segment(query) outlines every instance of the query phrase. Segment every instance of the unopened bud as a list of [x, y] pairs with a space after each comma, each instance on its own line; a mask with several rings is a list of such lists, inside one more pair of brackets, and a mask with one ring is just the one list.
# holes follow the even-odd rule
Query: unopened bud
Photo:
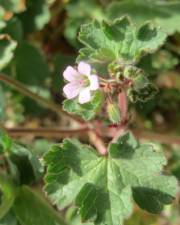
[[108, 68], [108, 72], [110, 76], [116, 79], [118, 79], [123, 75], [123, 71], [124, 67], [123, 65], [120, 65], [116, 62], [111, 62], [113, 63], [109, 64]]
[[145, 72], [141, 69], [134, 66], [127, 66], [126, 68], [125, 66], [124, 73], [124, 77], [130, 79], [134, 79], [139, 76], [145, 75]]
[[134, 80], [133, 82], [134, 86], [135, 89], [138, 90], [144, 88], [146, 85], [147, 87], [148, 79], [143, 75], [138, 75]]
[[114, 103], [108, 103], [107, 107], [107, 111], [108, 115], [109, 118], [112, 123], [119, 123], [121, 118], [120, 113], [120, 111], [118, 105]]
[[136, 77], [138, 72], [138, 68], [134, 66], [126, 66], [124, 70], [124, 77], [130, 79], [132, 79]]
[[138, 68], [134, 66], [129, 66], [125, 68], [124, 73], [124, 77], [130, 79], [132, 82], [134, 89], [137, 90], [144, 88], [147, 85], [148, 81], [148, 80], [143, 70]]

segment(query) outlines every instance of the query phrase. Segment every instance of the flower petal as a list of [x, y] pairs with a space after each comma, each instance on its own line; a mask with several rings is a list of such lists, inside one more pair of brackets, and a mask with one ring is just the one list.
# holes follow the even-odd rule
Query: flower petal
[[91, 66], [90, 65], [86, 63], [81, 61], [78, 65], [78, 72], [81, 74], [88, 76], [90, 76], [91, 70]]
[[66, 84], [63, 89], [64, 94], [65, 94], [68, 99], [72, 99], [78, 96], [81, 90], [81, 88], [77, 82], [72, 82], [67, 84]]
[[84, 88], [84, 89], [80, 91], [79, 98], [79, 103], [82, 104], [89, 102], [91, 100], [90, 89], [88, 88]]
[[89, 75], [90, 85], [90, 90], [97, 90], [99, 87], [99, 83], [98, 76], [96, 75], [91, 75], [90, 77]]
[[74, 67], [68, 66], [63, 73], [63, 75], [64, 79], [71, 82], [72, 81], [76, 80], [79, 74], [78, 71], [77, 71], [73, 68]]

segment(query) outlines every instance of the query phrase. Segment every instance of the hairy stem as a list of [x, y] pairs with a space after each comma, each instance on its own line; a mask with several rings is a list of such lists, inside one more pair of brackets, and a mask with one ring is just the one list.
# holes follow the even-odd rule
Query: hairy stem
[[120, 137], [124, 134], [127, 128], [126, 126], [123, 125], [125, 124], [121, 125], [120, 125], [113, 138], [111, 142], [114, 143], [116, 143], [119, 138]]
[[[105, 145], [97, 134], [91, 134], [95, 132], [85, 127], [84, 127], [77, 129], [72, 129], [46, 128], [40, 127], [42, 128], [28, 128], [24, 127], [10, 128], [6, 128], [1, 125], [0, 124], [0, 129], [2, 129], [7, 132], [10, 136], [15, 137], [21, 137], [25, 135], [30, 135], [34, 137], [39, 137], [52, 139], [61, 138], [67, 137], [78, 136], [82, 137], [87, 135], [88, 134], [91, 139], [91, 141], [95, 146], [97, 139], [101, 141], [101, 147], [102, 145], [104, 150], [105, 147], [106, 149]], [[176, 144], [180, 145], [180, 140], [179, 136], [175, 135], [163, 134], [156, 133], [149, 131], [141, 131], [137, 129], [132, 129], [133, 134], [139, 139], [145, 139], [153, 141], [157, 141], [164, 144]], [[102, 133], [106, 133], [107, 137], [114, 137], [114, 133], [108, 133], [108, 129], [107, 131]]]
[[62, 108], [57, 104], [38, 95], [34, 93], [25, 87], [24, 85], [17, 81], [5, 75], [1, 74], [0, 77], [0, 81], [1, 81], [15, 89], [15, 90], [19, 92], [25, 96], [26, 96], [34, 100], [44, 107], [49, 109], [55, 112], [60, 115], [64, 115], [63, 116], [75, 121], [79, 123], [83, 123], [83, 121], [78, 118], [71, 115], [62, 110]]
[[98, 134], [95, 134], [97, 133], [93, 131], [89, 131], [88, 133], [90, 141], [96, 148], [97, 150], [100, 154], [101, 155], [106, 155], [108, 151], [106, 146], [105, 145], [105, 144], [101, 138], [100, 138]]
[[62, 138], [66, 137], [79, 136], [86, 135], [88, 130], [87, 128], [72, 129], [68, 129], [50, 128], [21, 128], [17, 127], [19, 128], [5, 128], [5, 129], [10, 136], [15, 137], [29, 136], [38, 137], [49, 138], [47, 139], [56, 138]]
[[118, 103], [121, 114], [121, 121], [123, 121], [127, 120], [128, 109], [128, 105], [126, 93], [124, 92], [122, 92], [118, 94]]
[[128, 110], [128, 104], [127, 97], [125, 92], [120, 92], [122, 93], [119, 93], [118, 97], [118, 101], [119, 107], [121, 114], [121, 122], [111, 142], [113, 143], [117, 141], [119, 137], [123, 135], [127, 128], [128, 124], [128, 113], [127, 108]]

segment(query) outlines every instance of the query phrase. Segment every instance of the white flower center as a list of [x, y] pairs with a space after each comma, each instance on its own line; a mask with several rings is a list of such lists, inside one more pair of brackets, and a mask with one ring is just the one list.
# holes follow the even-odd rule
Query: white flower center
[[87, 76], [86, 76], [82, 74], [81, 78], [79, 80], [79, 84], [84, 87], [86, 87], [90, 86], [90, 81]]

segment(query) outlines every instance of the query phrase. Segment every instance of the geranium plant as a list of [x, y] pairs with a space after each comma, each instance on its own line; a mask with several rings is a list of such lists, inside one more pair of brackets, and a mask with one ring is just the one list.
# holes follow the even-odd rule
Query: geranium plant
[[[75, 115], [78, 115], [88, 122], [81, 121], [80, 125], [87, 130], [86, 134], [88, 135], [93, 146], [83, 144], [76, 139], [65, 139], [61, 144], [53, 146], [49, 152], [45, 155], [44, 160], [47, 167], [47, 172], [45, 178], [45, 191], [50, 199], [59, 209], [63, 209], [71, 205], [77, 208], [83, 222], [89, 221], [95, 224], [120, 225], [131, 214], [133, 206], [132, 200], [136, 201], [139, 207], [152, 213], [158, 213], [163, 209], [163, 205], [171, 203], [177, 191], [177, 181], [173, 176], [162, 175], [162, 167], [166, 165], [166, 161], [160, 149], [155, 144], [149, 143], [140, 144], [134, 136], [128, 126], [130, 122], [130, 113], [128, 109], [129, 101], [145, 101], [150, 98], [157, 92], [157, 88], [149, 81], [147, 76], [144, 71], [137, 66], [139, 60], [145, 55], [157, 50], [162, 44], [166, 37], [165, 33], [159, 29], [148, 23], [136, 30], [127, 17], [123, 17], [115, 21], [111, 24], [104, 22], [100, 23], [96, 21], [82, 26], [79, 35], [79, 40], [86, 46], [80, 50], [80, 54], [77, 59], [78, 63], [77, 67], [78, 69], [68, 66], [64, 72], [64, 78], [70, 82], [63, 89], [65, 94], [68, 99], [64, 101], [64, 110]], [[99, 75], [91, 75], [92, 72]]]

